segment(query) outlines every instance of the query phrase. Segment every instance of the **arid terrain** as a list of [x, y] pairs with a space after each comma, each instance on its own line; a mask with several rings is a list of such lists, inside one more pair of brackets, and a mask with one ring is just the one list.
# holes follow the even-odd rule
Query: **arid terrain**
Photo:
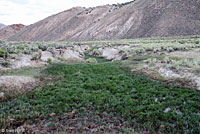
[[100, 6], [91, 8], [77, 7], [67, 10], [49, 17], [36, 23], [32, 25], [28, 26], [20, 32], [13, 36], [8, 39], [10, 41], [80, 41], [103, 40], [124, 39], [128, 39], [146, 37], [162, 37], [177, 36], [200, 35], [200, 0], [172, 0], [168, 1], [164, 0], [136, 0], [129, 3], [121, 4]]
[[5, 25], [1, 23], [0, 24], [0, 30], [6, 26], [7, 25]]
[[25, 25], [21, 24], [15, 24], [11, 25], [2, 27], [2, 29], [0, 29], [0, 40], [6, 40], [10, 37], [14, 35], [19, 32], [25, 28]]
[[15, 24], [7, 26], [0, 24], [0, 132], [8, 133], [12, 130], [17, 130], [24, 133], [31, 134], [63, 134], [67, 133], [82, 134], [116, 134], [120, 133], [125, 134], [199, 134], [200, 130], [200, 15], [200, 0], [136, 0], [126, 3], [100, 6], [91, 8], [77, 7], [72, 8], [44, 19], [31, 25]]

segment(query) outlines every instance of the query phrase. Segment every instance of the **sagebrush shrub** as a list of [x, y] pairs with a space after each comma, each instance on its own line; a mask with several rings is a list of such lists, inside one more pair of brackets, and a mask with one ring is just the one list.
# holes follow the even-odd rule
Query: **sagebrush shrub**
[[8, 56], [8, 51], [3, 49], [0, 49], [0, 57], [7, 58]]
[[88, 63], [97, 63], [97, 60], [94, 58], [90, 58], [85, 61]]

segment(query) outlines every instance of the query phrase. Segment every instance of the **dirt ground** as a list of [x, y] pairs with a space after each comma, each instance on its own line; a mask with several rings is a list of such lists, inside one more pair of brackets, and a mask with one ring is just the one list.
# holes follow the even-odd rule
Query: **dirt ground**
[[5, 94], [9, 95], [10, 96], [16, 96], [18, 94], [22, 94], [26, 92], [31, 90], [32, 89], [36, 86], [38, 82], [39, 81], [35, 79], [35, 78], [23, 76], [0, 76], [0, 98], [5, 98]]
[[200, 52], [198, 51], [193, 51], [195, 50], [191, 51], [178, 51], [172, 52], [167, 55], [172, 56], [173, 56], [185, 58], [200, 58]]

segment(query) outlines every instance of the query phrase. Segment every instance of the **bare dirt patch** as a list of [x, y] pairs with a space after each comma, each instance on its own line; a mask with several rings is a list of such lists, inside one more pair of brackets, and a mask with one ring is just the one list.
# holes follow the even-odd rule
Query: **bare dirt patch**
[[196, 51], [192, 50], [194, 51], [177, 51], [169, 53], [170, 56], [173, 56], [185, 58], [200, 58], [200, 52]]
[[51, 59], [55, 60], [53, 54], [52, 53], [47, 51], [43, 51], [42, 53], [41, 60], [45, 62], [49, 60], [47, 59]]
[[1, 76], [0, 79], [0, 85], [3, 86], [15, 86], [20, 88], [24, 87], [22, 86], [29, 83], [36, 83], [36, 79], [32, 78], [33, 77], [18, 76]]
[[32, 89], [38, 84], [38, 80], [34, 79], [36, 78], [21, 76], [0, 76], [0, 85], [1, 89], [0, 93], [2, 93], [3, 94], [0, 98], [5, 98], [4, 93], [7, 95], [5, 96], [15, 96], [19, 94], [22, 94]]

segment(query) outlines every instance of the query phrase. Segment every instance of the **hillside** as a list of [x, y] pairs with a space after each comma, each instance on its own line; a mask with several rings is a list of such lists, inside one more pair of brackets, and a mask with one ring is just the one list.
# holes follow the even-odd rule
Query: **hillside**
[[129, 3], [124, 4], [112, 5], [108, 5], [91, 8], [76, 7], [57, 14], [49, 17], [34, 24], [27, 27], [20, 32], [13, 36], [8, 39], [11, 41], [61, 41], [65, 40], [70, 41], [78, 41], [101, 40], [120, 39], [148, 37], [173, 36], [177, 36], [196, 35], [200, 34], [200, 0], [172, 0], [168, 1], [164, 0], [136, 0]]
[[6, 26], [7, 25], [5, 25], [1, 23], [0, 24], [0, 30]]
[[0, 30], [0, 40], [6, 40], [10, 37], [16, 34], [16, 33], [20, 31], [24, 28], [25, 28], [25, 25], [21, 24], [12, 24], [14, 25], [10, 25], [5, 27]]

